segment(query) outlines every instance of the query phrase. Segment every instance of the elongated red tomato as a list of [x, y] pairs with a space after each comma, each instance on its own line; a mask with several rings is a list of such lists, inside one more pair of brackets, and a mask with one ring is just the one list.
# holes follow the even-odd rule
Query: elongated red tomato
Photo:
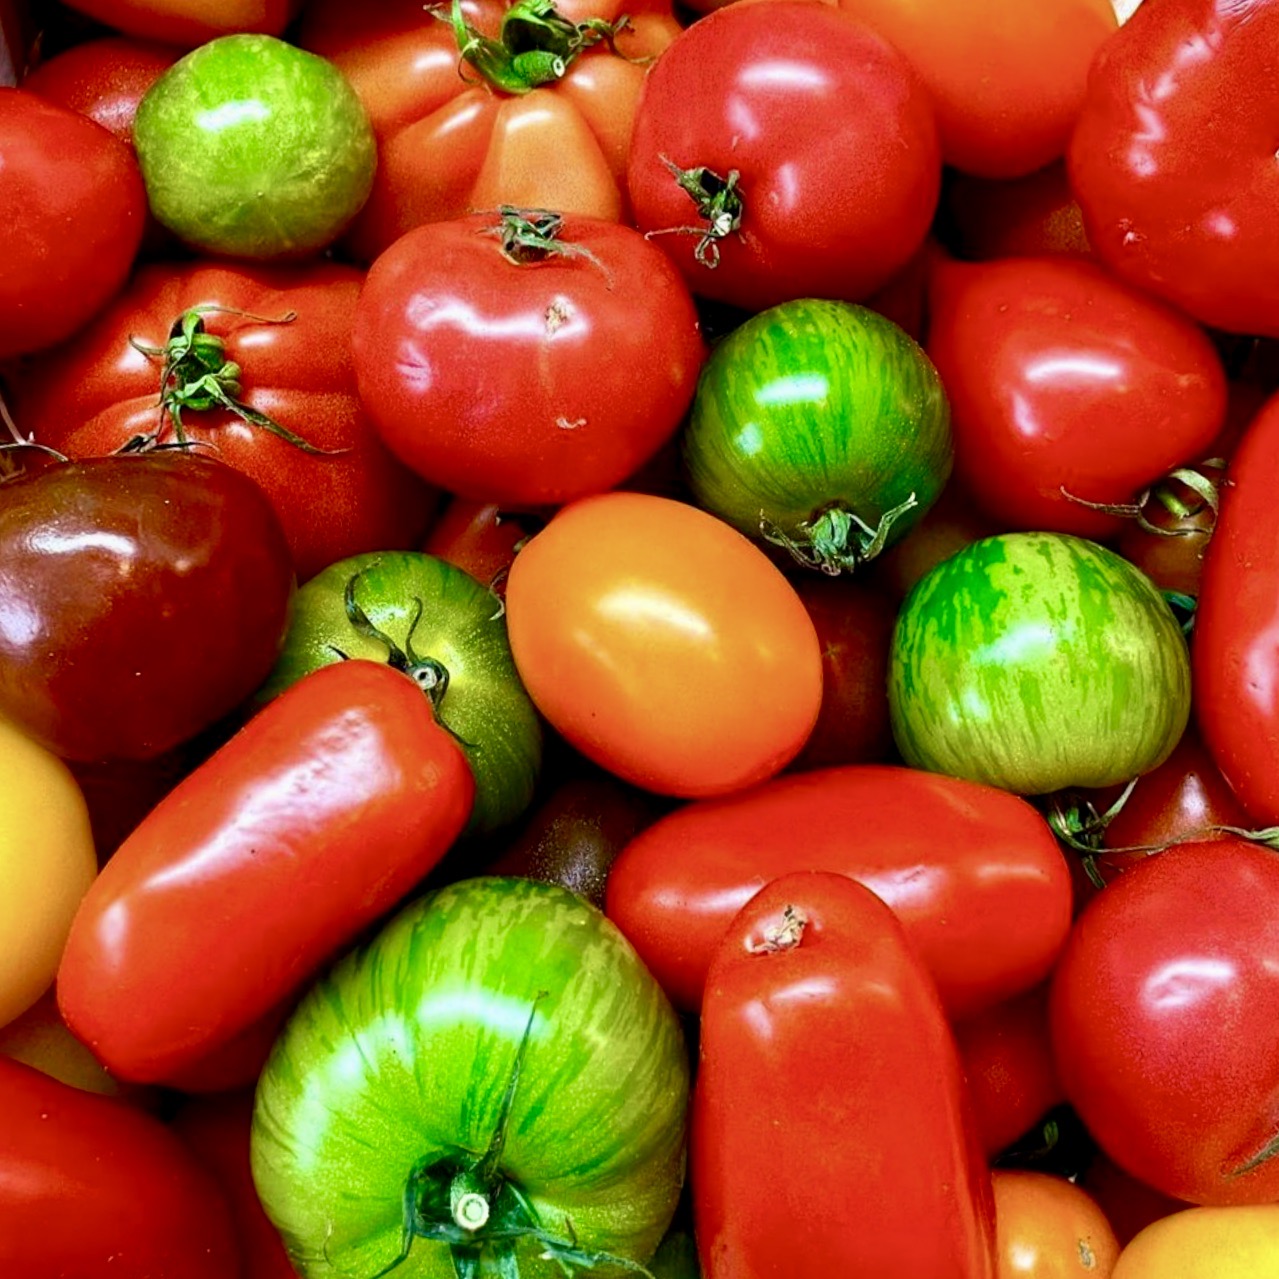
[[698, 1008], [711, 958], [735, 912], [771, 880], [805, 869], [838, 872], [862, 882], [892, 907], [921, 953], [952, 1017], [968, 1015], [1029, 988], [1046, 978], [1070, 928], [1071, 895], [1069, 869], [1046, 823], [1026, 801], [992, 787], [894, 766], [867, 765], [828, 769], [783, 777], [737, 795], [690, 804], [661, 819], [628, 844], [610, 870], [606, 908], [678, 1007]]
[[354, 660], [319, 669], [286, 691], [167, 796], [115, 853], [76, 914], [58, 974], [59, 1005], [68, 1025], [115, 1075], [135, 1081], [161, 1081], [201, 1060], [301, 986], [338, 948], [403, 897], [441, 858], [468, 819], [475, 785], [462, 749], [436, 722], [419, 686], [404, 674], [375, 662]]
[[989, 1177], [973, 1124], [960, 1059], [935, 988], [897, 919], [870, 891], [837, 874], [789, 874], [771, 884], [735, 917], [714, 957], [701, 1021], [700, 1060], [692, 1111], [691, 1170], [698, 1247], [705, 1279], [740, 1279], [819, 1274], [887, 1279], [990, 1279], [994, 1274], [993, 1200]]

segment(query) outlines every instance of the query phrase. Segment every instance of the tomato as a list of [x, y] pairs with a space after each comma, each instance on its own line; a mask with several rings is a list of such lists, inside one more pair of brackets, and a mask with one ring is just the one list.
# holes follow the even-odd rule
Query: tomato
[[516, 556], [507, 585], [507, 616], [515, 664], [536, 706], [572, 746], [623, 779], [658, 793], [692, 797], [729, 792], [772, 776], [794, 758], [814, 726], [820, 708], [822, 671], [817, 635], [795, 591], [759, 550], [724, 523], [697, 509], [662, 497], [616, 492], [582, 500], [565, 508]]
[[874, 1275], [878, 1279], [988, 1279], [994, 1275], [990, 1181], [969, 1113], [962, 1067], [935, 988], [897, 919], [869, 890], [839, 875], [814, 872], [784, 876], [771, 883], [732, 920], [708, 972], [692, 1118], [691, 1173], [697, 1242], [705, 1279], [743, 1279], [784, 1274]]
[[157, 219], [187, 243], [206, 252], [258, 259], [308, 255], [321, 250], [335, 240], [367, 200], [377, 162], [376, 143], [367, 116], [349, 83], [331, 63], [266, 34], [222, 35], [187, 54], [157, 80], [140, 103], [134, 123], [134, 140], [150, 207]]
[[410, 904], [365, 947], [350, 954], [309, 993], [284, 1032], [258, 1087], [251, 1149], [253, 1178], [302, 1275], [375, 1274], [407, 1256], [415, 1274], [431, 1279], [503, 1271], [530, 1279], [550, 1279], [576, 1267], [643, 1261], [655, 1250], [675, 1210], [683, 1168], [688, 1064], [677, 1020], [659, 988], [606, 917], [563, 888], [517, 879], [483, 878], [451, 885]]
[[826, 6], [782, 0], [778, 3], [734, 5], [700, 19], [678, 36], [647, 75], [636, 118], [626, 178], [637, 224], [669, 253], [699, 295], [758, 311], [785, 300], [811, 297], [861, 301], [893, 277], [921, 247], [937, 202], [941, 175], [936, 129], [927, 92], [901, 54], [868, 27]]
[[492, 831], [519, 816], [530, 803], [540, 767], [542, 746], [541, 724], [514, 668], [501, 604], [480, 584], [460, 570], [422, 553], [368, 553], [337, 562], [304, 586], [296, 597], [293, 618], [278, 663], [258, 695], [260, 701], [276, 696], [307, 673], [349, 657], [389, 663], [410, 673], [430, 696], [439, 721], [460, 743], [476, 780], [476, 797], [468, 828], [474, 832]]
[[1206, 335], [1184, 316], [1116, 281], [1092, 262], [1061, 256], [980, 264], [944, 263], [933, 271], [928, 349], [951, 401], [957, 471], [963, 484], [993, 518], [1009, 527], [1104, 538], [1119, 532], [1120, 519], [1083, 503], [1132, 504], [1172, 467], [1204, 457], [1226, 419], [1226, 381], [1219, 357]]
[[129, 1080], [158, 1081], [201, 1060], [299, 988], [360, 929], [397, 903], [442, 856], [469, 818], [474, 786], [462, 750], [435, 721], [418, 685], [396, 670], [356, 659], [313, 673], [258, 714], [218, 752], [181, 782], [148, 816], [105, 866], [76, 915], [58, 973], [59, 1006], [69, 1026], [115, 1074]]
[[241, 1272], [227, 1205], [213, 1179], [201, 1169], [179, 1139], [155, 1118], [123, 1102], [73, 1087], [0, 1055], [0, 1104], [6, 1121], [0, 1147], [0, 1270], [27, 1279], [158, 1279], [172, 1275], [188, 1279], [239, 1279]]
[[958, 257], [973, 260], [987, 260], [1014, 257], [1036, 257], [1051, 254], [1087, 255], [1091, 252], [1083, 226], [1082, 215], [1070, 189], [1064, 163], [1058, 161], [1023, 177], [1010, 180], [984, 179], [956, 173], [943, 191], [943, 210]]
[[1186, 726], [1190, 708], [1190, 663], [1180, 628], [1163, 597], [1140, 572], [1109, 550], [1079, 538], [1054, 533], [1011, 533], [973, 543], [936, 568], [915, 587], [898, 618], [891, 661], [889, 695], [895, 738], [906, 763], [1031, 794], [1126, 781], [1157, 766], [1171, 753]]
[[187, 740], [236, 708], [266, 676], [283, 640], [294, 578], [280, 525], [259, 489], [231, 468], [205, 457], [167, 452], [66, 462], [5, 484], [0, 510], [0, 709], [34, 737], [66, 759], [150, 759]]
[[[332, 60], [347, 75], [367, 110], [378, 138], [379, 166], [369, 201], [348, 240], [357, 257], [370, 261], [411, 228], [503, 205], [554, 210], [618, 221], [626, 214], [625, 171], [636, 105], [648, 66], [680, 31], [668, 0], [568, 0], [557, 6], [496, 0], [467, 0], [453, 11], [445, 3], [438, 19], [417, 0], [384, 0], [360, 7], [343, 0], [311, 0], [298, 33], [301, 45]], [[463, 25], [491, 42], [462, 53], [473, 37], [457, 27], [459, 16]]]
[[354, 552], [412, 546], [428, 522], [432, 507], [431, 491], [385, 451], [358, 399], [349, 342], [363, 275], [353, 268], [328, 263], [290, 268], [204, 263], [144, 267], [117, 301], [73, 342], [27, 367], [17, 385], [15, 414], [22, 429], [51, 447], [78, 458], [114, 452], [139, 437], [169, 443], [182, 436], [215, 448], [217, 458], [250, 476], [268, 494], [282, 523], [301, 581]]
[[110, 26], [134, 36], [191, 47], [228, 32], [253, 31], [280, 34], [299, 7], [302, 0], [71, 0], [72, 7]]
[[803, 298], [779, 305], [748, 320], [718, 343], [701, 377], [682, 444], [691, 488], [697, 502], [745, 533], [785, 547], [799, 563], [832, 574], [853, 568], [905, 534], [937, 498], [951, 471], [950, 412], [944, 388], [925, 352], [896, 325], [862, 306]]
[[1268, 1204], [1248, 1207], [1195, 1208], [1170, 1215], [1147, 1227], [1123, 1250], [1111, 1279], [1269, 1279], [1279, 1265], [1279, 1205]]
[[1090, 1194], [1103, 1210], [1121, 1246], [1126, 1246], [1146, 1225], [1191, 1206], [1184, 1202], [1162, 1194], [1122, 1170], [1103, 1154], [1099, 1152], [1080, 1176], [1078, 1183]]
[[662, 253], [633, 230], [613, 223], [534, 211], [506, 212], [421, 226], [402, 237], [373, 264], [360, 299], [353, 337], [355, 366], [361, 399], [387, 445], [419, 474], [461, 496], [519, 506], [559, 504], [614, 487], [646, 461], [674, 434], [692, 398], [704, 353], [696, 312], [684, 282]]
[[680, 1008], [698, 1008], [711, 958], [735, 912], [774, 878], [802, 870], [837, 871], [863, 882], [894, 909], [923, 957], [952, 1016], [969, 1016], [1044, 980], [1071, 926], [1068, 867], [1045, 822], [1025, 801], [992, 788], [897, 767], [870, 765], [807, 772], [779, 778], [744, 793], [684, 806], [655, 823], [626, 846], [609, 873], [606, 909]]
[[1271, 54], [1279, 38], [1279, 10], [1268, 0], [1162, 0], [1142, 7], [1106, 45], [1095, 63], [1068, 155], [1070, 177], [1094, 251], [1120, 278], [1169, 300], [1204, 323], [1233, 332], [1279, 336], [1279, 303], [1268, 283], [1279, 267], [1275, 209], [1279, 198], [1279, 175], [1275, 170], [1275, 132], [1279, 124], [1279, 65]]
[[98, 312], [125, 283], [141, 240], [148, 203], [137, 165], [128, 147], [95, 122], [22, 90], [0, 87], [0, 203], [6, 211], [5, 271], [0, 277], [0, 360], [36, 351], [68, 338]]
[[504, 595], [507, 575], [518, 549], [544, 523], [537, 516], [506, 512], [496, 503], [485, 503], [453, 496], [446, 504], [421, 544], [421, 550], [463, 570], [499, 596]]
[[1279, 1079], [1279, 864], [1272, 852], [1238, 839], [1181, 845], [1136, 864], [1089, 903], [1077, 921], [1054, 974], [1049, 1008], [1054, 1052], [1066, 1095], [1103, 1151], [1125, 1170], [1167, 1195], [1208, 1204], [1267, 1203], [1279, 1198], [1275, 1100]]
[[1084, 1190], [1062, 1177], [1031, 1171], [995, 1169], [992, 1174], [998, 1244], [997, 1279], [1111, 1279], [1120, 1250], [1119, 1242], [1100, 1207]]

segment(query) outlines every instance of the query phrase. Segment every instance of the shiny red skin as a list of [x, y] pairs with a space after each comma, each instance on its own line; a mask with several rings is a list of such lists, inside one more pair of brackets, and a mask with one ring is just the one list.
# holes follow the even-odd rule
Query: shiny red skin
[[1279, 337], [1279, 297], [1271, 284], [1279, 271], [1279, 171], [1274, 160], [1279, 126], [1279, 7], [1270, 0], [1161, 0], [1143, 5], [1101, 50], [1091, 70], [1087, 94], [1068, 149], [1069, 174], [1095, 254], [1117, 275], [1172, 302], [1207, 325], [1236, 332]]
[[[363, 551], [410, 548], [428, 523], [436, 495], [384, 449], [359, 402], [351, 355], [351, 337], [363, 272], [330, 262], [297, 267], [247, 267], [199, 262], [189, 265], [155, 265], [141, 269], [124, 294], [73, 343], [32, 364], [21, 377], [15, 410], [21, 430], [73, 457], [97, 456], [115, 451], [133, 437], [157, 430], [162, 362], [138, 351], [132, 341], [162, 349], [175, 321], [195, 305], [223, 308], [204, 316], [206, 331], [225, 339], [225, 357], [241, 367], [241, 399], [326, 454], [310, 453], [262, 427], [247, 424], [224, 408], [182, 411], [186, 435], [214, 447], [218, 458], [254, 479], [271, 500], [283, 524], [300, 582], [340, 559]], [[170, 421], [162, 439], [174, 438]], [[293, 312], [296, 319], [272, 323]]]
[[363, 403], [389, 448], [426, 479], [466, 498], [519, 505], [560, 504], [610, 489], [632, 474], [674, 435], [693, 396], [705, 351], [693, 302], [680, 275], [661, 252], [630, 228], [595, 219], [566, 216], [558, 241], [577, 250], [523, 265], [508, 260], [494, 234], [495, 216], [487, 214], [419, 227], [400, 238], [371, 268], [357, 310], [353, 341], [357, 381]]
[[[902, 55], [870, 28], [829, 6], [779, 0], [768, 4], [731, 5], [696, 21], [674, 41], [647, 76], [632, 139], [627, 181], [637, 225], [669, 253], [698, 295], [755, 310], [798, 296], [862, 301], [890, 280], [919, 249], [930, 226], [940, 187], [940, 152], [931, 102], [922, 83]], [[664, 164], [663, 156], [686, 170], [706, 166], [724, 179], [737, 169], [744, 208], [739, 232], [719, 241], [719, 264], [712, 270], [693, 256], [700, 237], [679, 229], [699, 225], [695, 205]]]
[[951, 1017], [969, 1016], [1044, 980], [1070, 928], [1071, 893], [1068, 867], [1046, 823], [1026, 801], [994, 788], [893, 765], [861, 765], [789, 775], [729, 797], [692, 803], [659, 820], [627, 845], [609, 872], [607, 913], [626, 935], [678, 1008], [698, 1009], [711, 959], [734, 914], [767, 883], [783, 874], [804, 870], [837, 871], [869, 887], [893, 908], [930, 970]]
[[72, 1087], [21, 1063], [0, 1055], [0, 1112], [5, 1117], [0, 1149], [0, 1272], [24, 1279], [222, 1279], [239, 1279], [242, 1274], [228, 1206], [214, 1179], [199, 1164], [177, 1136], [155, 1118], [125, 1102]]
[[1279, 473], [1279, 400], [1276, 396], [1258, 415], [1231, 459], [1217, 523], [1205, 557], [1192, 651], [1196, 714], [1200, 732], [1219, 769], [1247, 811], [1261, 824], [1279, 823], [1279, 623], [1279, 528], [1275, 516], [1273, 477]]
[[1092, 261], [1058, 256], [980, 264], [944, 263], [933, 272], [928, 350], [946, 386], [951, 405], [956, 474], [991, 517], [1010, 528], [1055, 531], [1096, 539], [1115, 535], [1123, 521], [1070, 500], [1062, 492], [1093, 503], [1130, 503], [1171, 468], [1202, 457], [1226, 420], [1226, 381], [1219, 357], [1205, 334], [1192, 321], [1110, 277]]
[[99, 312], [123, 285], [134, 262], [146, 222], [147, 202], [141, 175], [131, 149], [93, 121], [23, 90], [0, 87], [0, 205], [5, 211], [4, 271], [0, 274], [0, 360], [37, 351], [68, 338]]
[[[690, 1176], [698, 1247], [704, 1279], [756, 1279], [785, 1275], [856, 1275], [887, 1279], [994, 1279], [994, 1216], [990, 1182], [971, 1116], [961, 1062], [934, 985], [897, 919], [871, 892], [842, 876], [819, 872], [786, 875], [768, 886], [734, 918], [715, 954], [707, 983], [691, 1122]], [[758, 950], [790, 906], [806, 919], [798, 944], [771, 952]]]
[[1272, 1156], [1249, 1171], [1242, 1170], [1279, 1137], [1279, 861], [1272, 852], [1240, 839], [1181, 845], [1137, 864], [1095, 898], [1080, 916], [1054, 973], [1049, 1001], [1054, 1056], [1066, 1095], [1099, 1145], [1120, 1167], [1165, 1194], [1199, 1204], [1269, 1203], [1279, 1199], [1279, 1159]]
[[57, 979], [59, 1006], [68, 1025], [120, 1079], [167, 1081], [225, 1044], [294, 992], [362, 928], [395, 905], [441, 858], [468, 820], [475, 786], [462, 749], [436, 721], [417, 683], [389, 666], [354, 659], [312, 672], [263, 709], [229, 742], [169, 793], [116, 852], [81, 903], [64, 952]]
[[266, 677], [278, 655], [288, 621], [294, 574], [279, 522], [258, 488], [235, 470], [207, 457], [171, 451], [59, 464], [6, 485], [0, 505], [0, 710], [63, 758], [84, 761], [153, 758], [186, 741], [240, 705]]
[[190, 48], [225, 34], [248, 31], [280, 35], [299, 8], [302, 0], [71, 0], [72, 7], [115, 29], [130, 35]]

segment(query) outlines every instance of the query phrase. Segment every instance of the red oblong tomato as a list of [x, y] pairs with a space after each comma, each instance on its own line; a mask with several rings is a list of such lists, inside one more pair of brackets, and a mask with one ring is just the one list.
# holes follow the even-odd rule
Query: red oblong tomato
[[69, 0], [72, 7], [120, 31], [146, 39], [161, 41], [190, 48], [221, 35], [237, 32], [257, 32], [280, 35], [300, 6], [302, 0]]
[[785, 776], [738, 795], [690, 804], [659, 820], [627, 845], [609, 872], [607, 910], [678, 1007], [698, 1008], [711, 958], [732, 916], [766, 884], [784, 873], [802, 870], [838, 871], [866, 885], [893, 908], [927, 964], [951, 1016], [967, 1016], [1027, 989], [1046, 978], [1070, 928], [1071, 896], [1069, 869], [1046, 823], [1026, 801], [993, 787], [890, 765], [857, 765]]

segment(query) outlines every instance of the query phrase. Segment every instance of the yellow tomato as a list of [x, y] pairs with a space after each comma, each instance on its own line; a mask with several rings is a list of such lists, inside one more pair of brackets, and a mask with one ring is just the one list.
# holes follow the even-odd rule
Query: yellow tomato
[[77, 783], [61, 761], [6, 722], [0, 721], [0, 1027], [10, 1022], [36, 1002], [52, 983], [75, 910], [96, 874], [97, 864], [86, 805]]
[[1197, 1207], [1175, 1213], [1147, 1226], [1124, 1248], [1111, 1279], [1275, 1279], [1279, 1274], [1279, 1204], [1225, 1207]]
[[992, 1174], [997, 1236], [997, 1279], [1111, 1279], [1120, 1246], [1103, 1212], [1088, 1193], [1064, 1178], [1037, 1172], [995, 1169]]

